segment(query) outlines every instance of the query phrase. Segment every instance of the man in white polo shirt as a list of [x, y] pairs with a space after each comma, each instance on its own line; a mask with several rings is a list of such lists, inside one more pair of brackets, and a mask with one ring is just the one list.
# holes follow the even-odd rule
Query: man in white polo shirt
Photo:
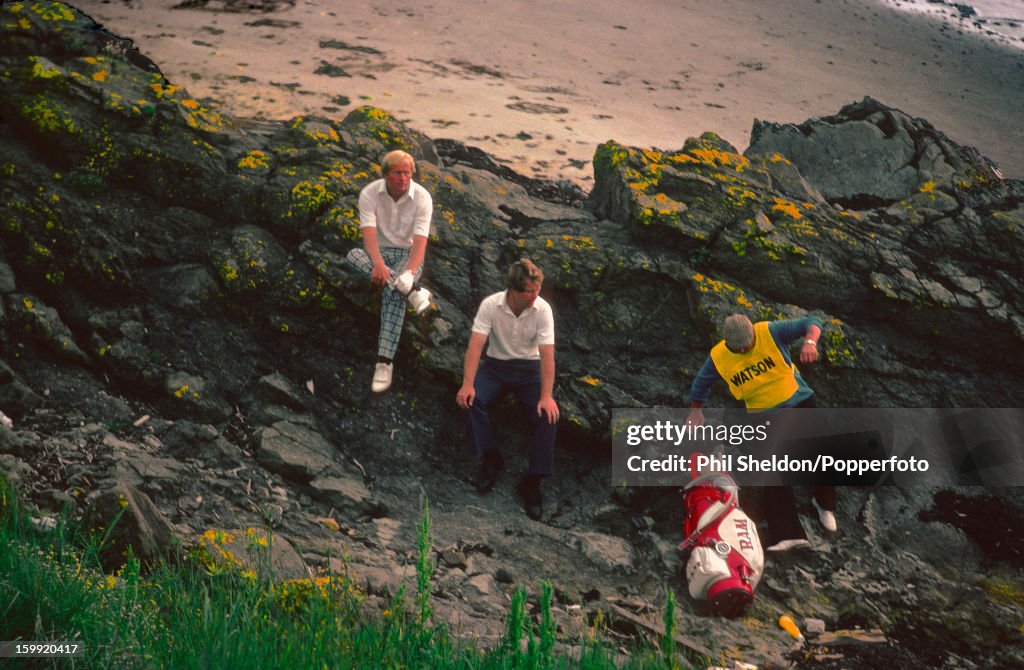
[[391, 385], [394, 359], [404, 322], [407, 299], [418, 315], [430, 306], [431, 293], [417, 284], [422, 272], [432, 213], [432, 197], [426, 189], [412, 180], [415, 169], [414, 157], [404, 151], [397, 150], [387, 153], [381, 162], [383, 178], [372, 182], [362, 189], [359, 198], [359, 213], [363, 247], [352, 249], [347, 256], [348, 263], [382, 289], [380, 327], [378, 341], [378, 356], [371, 387], [373, 392], [385, 392]]
[[[553, 474], [553, 453], [559, 410], [553, 396], [555, 372], [554, 351], [554, 322], [551, 307], [539, 294], [543, 279], [542, 271], [528, 259], [523, 258], [512, 265], [507, 275], [507, 290], [493, 294], [483, 300], [476, 315], [464, 361], [463, 383], [456, 397], [457, 404], [468, 411], [469, 438], [474, 453], [482, 458], [476, 486], [482, 494], [492, 490], [504, 465], [503, 457], [495, 445], [490, 419], [490, 409], [507, 391], [514, 391], [533, 425], [528, 471], [516, 488], [529, 518], [539, 520], [543, 513], [540, 480]], [[486, 343], [487, 355], [481, 362]]]

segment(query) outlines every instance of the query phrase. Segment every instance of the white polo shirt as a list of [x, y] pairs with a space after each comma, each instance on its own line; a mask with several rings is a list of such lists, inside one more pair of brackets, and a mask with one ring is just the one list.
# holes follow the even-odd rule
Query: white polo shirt
[[549, 304], [543, 298], [539, 297], [517, 317], [508, 306], [506, 299], [507, 291], [502, 291], [486, 297], [481, 303], [472, 326], [472, 332], [482, 334], [488, 337], [487, 357], [504, 360], [524, 359], [529, 360], [536, 360], [540, 359], [539, 345], [551, 345], [555, 344], [553, 313]]
[[359, 198], [360, 228], [377, 228], [377, 238], [379, 247], [391, 247], [408, 248], [412, 246], [414, 235], [429, 236], [432, 213], [432, 197], [426, 189], [415, 182], [411, 182], [408, 191], [396, 202], [387, 192], [385, 179], [381, 178], [372, 182], [362, 189]]

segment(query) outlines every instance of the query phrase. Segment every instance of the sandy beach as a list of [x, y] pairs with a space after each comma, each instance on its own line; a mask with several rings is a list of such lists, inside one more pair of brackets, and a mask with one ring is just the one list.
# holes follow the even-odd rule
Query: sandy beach
[[363, 103], [381, 107], [434, 138], [452, 138], [477, 146], [526, 175], [574, 180], [587, 189], [592, 183], [590, 163], [596, 145], [611, 138], [632, 146], [672, 148], [705, 131], [714, 131], [743, 150], [755, 119], [794, 123], [835, 113], [844, 105], [868, 96], [929, 121], [955, 141], [974, 146], [1001, 166], [1006, 177], [1024, 178], [1024, 49], [998, 43], [941, 17], [899, 11], [885, 2], [846, 0], [658, 0], [563, 2], [476, 0], [409, 0], [395, 4], [325, 0], [188, 0], [81, 0], [73, 3], [111, 31], [134, 40], [172, 82], [187, 87], [193, 96], [220, 101], [225, 112], [238, 116], [280, 120], [310, 113], [339, 119]]

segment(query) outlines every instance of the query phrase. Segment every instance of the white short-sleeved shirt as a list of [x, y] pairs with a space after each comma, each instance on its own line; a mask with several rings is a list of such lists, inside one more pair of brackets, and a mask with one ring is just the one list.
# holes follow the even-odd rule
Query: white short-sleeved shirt
[[551, 345], [555, 344], [553, 312], [548, 302], [539, 297], [517, 317], [508, 306], [506, 299], [507, 291], [502, 291], [486, 297], [481, 303], [472, 326], [472, 332], [482, 334], [488, 337], [487, 357], [504, 360], [524, 359], [529, 360], [536, 360], [540, 358], [539, 345]]
[[378, 246], [383, 247], [411, 248], [414, 235], [429, 236], [432, 213], [432, 198], [427, 189], [412, 181], [408, 190], [397, 202], [387, 193], [386, 182], [383, 178], [372, 182], [362, 189], [359, 198], [360, 228], [372, 227], [377, 229]]

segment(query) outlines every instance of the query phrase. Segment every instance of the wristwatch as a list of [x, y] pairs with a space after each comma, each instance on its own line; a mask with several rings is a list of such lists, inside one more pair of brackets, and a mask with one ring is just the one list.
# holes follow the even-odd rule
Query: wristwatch
[[812, 339], [805, 339], [805, 344], [809, 344], [816, 347], [816, 341]]

